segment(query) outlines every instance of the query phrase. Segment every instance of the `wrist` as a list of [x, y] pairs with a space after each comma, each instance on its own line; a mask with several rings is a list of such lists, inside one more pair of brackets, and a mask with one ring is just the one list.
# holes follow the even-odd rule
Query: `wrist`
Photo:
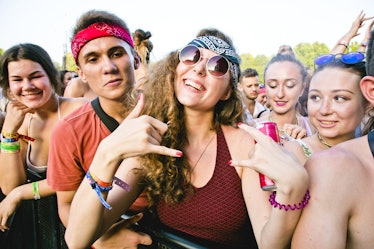
[[367, 41], [363, 41], [360, 43], [360, 47], [361, 46], [366, 48], [368, 44], [368, 42]]

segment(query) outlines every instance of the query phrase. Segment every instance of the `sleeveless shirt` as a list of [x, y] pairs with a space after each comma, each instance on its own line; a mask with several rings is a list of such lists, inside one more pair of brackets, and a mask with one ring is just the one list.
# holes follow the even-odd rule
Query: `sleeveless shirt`
[[229, 166], [228, 163], [231, 157], [223, 132], [220, 128], [217, 132], [217, 155], [215, 169], [212, 177], [204, 187], [198, 188], [194, 188], [194, 193], [179, 204], [167, 204], [162, 201], [157, 205], [157, 214], [162, 224], [166, 226], [188, 234], [198, 238], [214, 242], [223, 246], [219, 248], [258, 248], [247, 211], [242, 192], [241, 181], [234, 167]]

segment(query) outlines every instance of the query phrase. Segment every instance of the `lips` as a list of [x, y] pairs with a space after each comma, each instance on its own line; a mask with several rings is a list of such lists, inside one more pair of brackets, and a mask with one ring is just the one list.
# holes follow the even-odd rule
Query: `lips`
[[204, 85], [202, 85], [190, 80], [185, 80], [185, 85], [189, 86], [199, 91], [202, 91], [206, 89], [202, 86]]

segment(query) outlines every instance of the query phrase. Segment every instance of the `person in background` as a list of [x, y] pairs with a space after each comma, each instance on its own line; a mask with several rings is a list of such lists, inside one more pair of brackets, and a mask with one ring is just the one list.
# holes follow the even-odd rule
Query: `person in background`
[[[346, 141], [336, 145], [329, 149], [314, 153], [307, 161], [305, 165], [310, 177], [310, 189], [311, 197], [310, 204], [304, 210], [296, 229], [292, 242], [292, 248], [374, 248], [374, 236], [372, 232], [374, 221], [374, 214], [372, 210], [374, 199], [368, 196], [374, 188], [374, 116], [370, 116], [363, 132], [363, 136]], [[366, 68], [367, 76], [361, 79], [360, 86], [362, 93], [373, 109], [374, 101], [374, 33], [372, 30], [366, 53]]]
[[258, 95], [256, 99], [258, 103], [259, 102], [262, 105], [266, 107], [268, 107], [266, 103], [267, 102], [266, 99], [266, 91], [265, 86], [262, 82], [259, 86]]
[[61, 91], [61, 95], [63, 95], [66, 87], [72, 78], [73, 78], [77, 77], [77, 73], [73, 71], [65, 70], [60, 70], [59, 73], [60, 78], [60, 82], [62, 83]]
[[282, 45], [280, 46], [279, 46], [277, 54], [288, 54], [294, 57], [295, 57], [295, 54], [291, 46], [289, 45]]
[[[146, 155], [140, 158], [127, 158], [120, 149], [126, 147], [122, 140], [123, 136], [117, 130], [103, 140], [96, 153], [86, 178], [80, 186], [73, 201], [66, 234], [66, 239], [70, 248], [84, 248], [101, 236], [128, 208], [139, 193], [145, 188], [154, 213], [163, 225], [201, 240], [207, 240], [216, 244], [214, 248], [258, 248], [266, 248], [285, 247], [289, 244], [293, 230], [300, 215], [302, 207], [307, 201], [293, 211], [287, 212], [271, 206], [268, 202], [270, 194], [260, 188], [257, 173], [251, 169], [247, 170], [237, 167], [228, 167], [231, 163], [231, 158], [246, 159], [255, 146], [253, 138], [236, 126], [243, 121], [244, 107], [237, 86], [240, 75], [240, 58], [233, 47], [231, 39], [216, 29], [205, 29], [182, 49], [173, 51], [164, 59], [154, 65], [149, 78], [142, 88], [147, 101], [144, 112], [168, 123], [168, 129], [162, 142], [166, 147], [179, 148], [183, 151], [183, 157], [175, 158], [153, 155]], [[308, 181], [306, 171], [301, 165], [281, 169], [274, 165], [273, 170], [266, 173], [277, 182], [277, 200], [286, 203], [299, 203], [305, 195]], [[93, 177], [104, 186], [109, 186], [114, 176], [127, 183], [129, 187], [126, 191], [116, 185], [108, 192], [98, 195], [91, 187]], [[266, 169], [260, 165], [257, 169], [261, 172]], [[116, 150], [104, 145], [112, 145]]]
[[132, 34], [134, 45], [134, 47], [138, 54], [140, 58], [140, 63], [139, 67], [135, 71], [135, 79], [137, 84], [140, 84], [145, 81], [146, 78], [148, 74], [150, 65], [150, 55], [153, 49], [153, 43], [149, 40], [152, 36], [151, 32], [142, 30], [143, 29], [136, 29], [134, 33]]
[[308, 117], [312, 125], [316, 128], [317, 132], [311, 136], [298, 140], [287, 142], [283, 144], [286, 149], [293, 152], [298, 158], [303, 165], [306, 162], [307, 158], [316, 152], [327, 149], [337, 144], [354, 138], [356, 129], [362, 120], [368, 107], [368, 103], [361, 92], [359, 84], [361, 79], [366, 76], [365, 65], [362, 57], [358, 57], [355, 63], [346, 64], [340, 58], [336, 58], [330, 62], [323, 64], [319, 64], [323, 57], [320, 57], [315, 60], [317, 68], [314, 73], [311, 80], [308, 97]]
[[[85, 176], [101, 141], [115, 130], [129, 132], [125, 136], [121, 136], [121, 140], [131, 152], [128, 156], [134, 156], [147, 153], [161, 153], [171, 156], [178, 156], [177, 151], [157, 146], [160, 142], [167, 125], [149, 116], [142, 116], [133, 120], [129, 123], [124, 121], [135, 105], [133, 94], [135, 83], [135, 76], [134, 72], [139, 66], [140, 60], [134, 46], [127, 24], [119, 17], [109, 12], [98, 10], [91, 10], [82, 14], [77, 21], [73, 30], [71, 45], [72, 53], [77, 66], [79, 77], [98, 97], [78, 109], [62, 120], [57, 124], [51, 135], [51, 143], [49, 154], [47, 180], [52, 189], [56, 190], [60, 219], [66, 227], [69, 223], [70, 209], [71, 202], [78, 188]], [[121, 244], [126, 240], [121, 233], [117, 233], [118, 238], [107, 235], [93, 244], [95, 248], [107, 247], [116, 248], [113, 241], [117, 241]], [[150, 244], [150, 237], [143, 234], [133, 232], [137, 243]], [[140, 109], [144, 99], [140, 93], [139, 101]], [[114, 151], [118, 151], [116, 146], [106, 144]]]
[[64, 97], [72, 97], [70, 98], [83, 97], [92, 100], [96, 98], [97, 94], [90, 88], [89, 84], [81, 80], [80, 77], [75, 77], [70, 80], [64, 91]]
[[374, 17], [366, 17], [366, 14], [361, 10], [359, 14], [353, 22], [350, 28], [347, 33], [346, 33], [339, 39], [329, 53], [334, 54], [341, 54], [345, 53], [348, 49], [350, 41], [355, 37], [359, 35], [359, 31], [366, 21], [373, 19], [369, 24], [367, 28], [365, 33], [364, 38], [360, 44], [359, 49], [358, 47], [358, 52], [365, 52], [366, 48], [370, 35], [372, 29], [374, 24]]
[[[71, 99], [60, 97], [55, 91], [60, 85], [58, 73], [46, 51], [38, 45], [26, 43], [16, 45], [5, 51], [0, 60], [0, 84], [9, 100], [1, 135], [0, 172], [0, 186], [2, 193], [6, 195], [0, 204], [0, 231], [10, 229], [4, 247], [9, 248], [62, 248], [64, 243], [63, 234], [60, 234], [60, 222], [58, 218], [55, 191], [50, 188], [45, 180], [47, 168], [48, 152], [51, 132], [55, 124], [70, 112], [87, 102], [85, 99]], [[14, 213], [17, 213], [11, 225]]]
[[302, 94], [304, 90], [308, 74], [303, 64], [293, 56], [288, 54], [278, 54], [271, 59], [266, 66], [264, 72], [264, 82], [266, 90], [267, 102], [271, 107], [271, 111], [265, 113], [259, 118], [254, 120], [257, 122], [272, 121], [276, 123], [280, 132], [281, 142], [298, 138], [299, 139], [307, 136], [311, 136], [314, 132], [314, 128], [310, 123], [307, 117], [303, 117], [298, 111], [297, 107], [299, 98]]
[[238, 85], [238, 89], [242, 92], [243, 100], [245, 107], [245, 112], [246, 120], [248, 121], [258, 117], [267, 109], [263, 105], [259, 103], [256, 99], [258, 96], [259, 87], [260, 83], [258, 73], [255, 69], [251, 68], [247, 68], [241, 72], [241, 74]]

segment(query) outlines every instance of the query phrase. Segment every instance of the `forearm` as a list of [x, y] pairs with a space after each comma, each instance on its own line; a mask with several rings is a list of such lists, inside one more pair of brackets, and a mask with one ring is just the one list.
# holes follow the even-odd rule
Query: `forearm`
[[288, 208], [287, 204], [293, 207], [295, 203], [298, 207], [293, 210], [286, 211], [285, 208], [279, 209], [280, 206], [274, 207], [276, 204], [271, 205], [270, 201], [268, 204], [272, 206], [269, 218], [263, 228], [261, 232], [261, 236], [260, 240], [259, 245], [261, 249], [272, 248], [270, 249], [279, 248], [289, 248], [290, 246], [292, 237], [298, 222], [299, 221], [304, 204], [300, 205], [299, 204], [304, 198], [306, 191], [296, 191], [292, 194], [285, 195], [279, 192], [277, 194], [275, 201], [280, 204], [285, 204]]
[[0, 153], [0, 175], [1, 175], [0, 179], [1, 188], [2, 192], [6, 195], [16, 187], [25, 183], [26, 181], [26, 173], [23, 162], [23, 158], [20, 152], [16, 153]]
[[[104, 229], [104, 225], [102, 224], [104, 212], [104, 208], [98, 198], [97, 194], [91, 187], [86, 177], [82, 182], [82, 183], [75, 195], [73, 201], [71, 205], [69, 216], [65, 234], [65, 238], [69, 248], [86, 248], [90, 246], [106, 229]], [[105, 193], [102, 193], [103, 197], [107, 197]]]

